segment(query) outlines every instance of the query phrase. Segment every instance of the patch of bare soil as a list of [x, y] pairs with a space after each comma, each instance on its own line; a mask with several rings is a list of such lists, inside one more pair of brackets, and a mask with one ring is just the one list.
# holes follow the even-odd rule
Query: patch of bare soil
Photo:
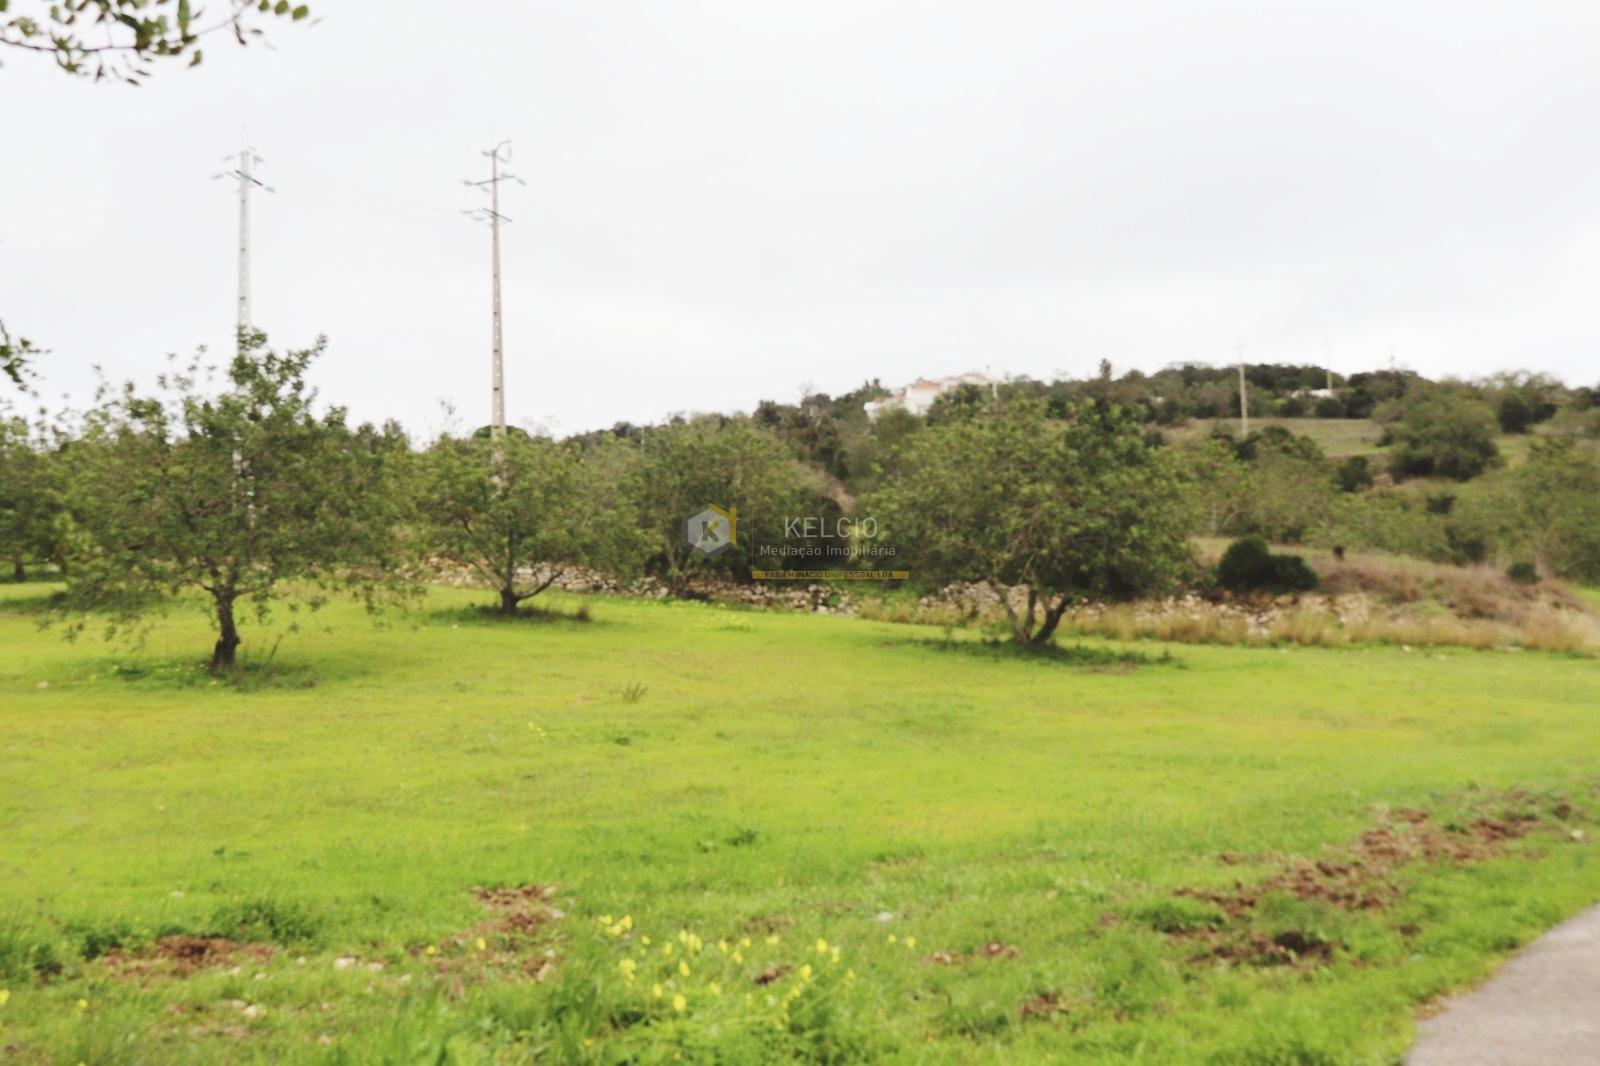
[[922, 960], [924, 964], [939, 965], [959, 965], [979, 959], [1015, 958], [1020, 955], [1019, 948], [997, 941], [989, 941], [974, 951], [968, 953], [954, 952], [944, 950], [933, 952]]
[[466, 981], [543, 981], [549, 978], [560, 960], [555, 946], [555, 928], [565, 914], [551, 903], [557, 893], [556, 885], [531, 885], [473, 889], [474, 898], [491, 913], [487, 918], [441, 941], [434, 967], [437, 977], [448, 982], [455, 995], [463, 994]]
[[139, 949], [113, 951], [105, 956], [104, 962], [117, 976], [130, 978], [150, 976], [186, 977], [206, 968], [240, 965], [247, 961], [263, 962], [271, 958], [274, 948], [263, 944], [246, 944], [219, 937], [200, 937], [185, 935], [169, 935]]
[[790, 972], [791, 968], [788, 964], [776, 964], [766, 968], [754, 977], [754, 983], [764, 986], [771, 984]]
[[[1311, 933], [1293, 929], [1270, 936], [1248, 927], [1251, 912], [1265, 896], [1282, 893], [1304, 901], [1363, 911], [1386, 909], [1400, 900], [1406, 890], [1398, 874], [1414, 864], [1446, 862], [1457, 866], [1486, 860], [1501, 852], [1507, 844], [1542, 828], [1558, 828], [1572, 840], [1584, 839], [1581, 831], [1566, 832], [1567, 827], [1555, 823], [1574, 821], [1582, 816], [1565, 800], [1538, 800], [1519, 790], [1481, 796], [1469, 814], [1441, 826], [1428, 811], [1402, 807], [1388, 812], [1381, 823], [1319, 859], [1292, 859], [1283, 869], [1248, 884], [1241, 880], [1228, 888], [1179, 888], [1175, 894], [1214, 904], [1228, 918], [1223, 927], [1174, 933], [1174, 939], [1196, 942], [1203, 948], [1194, 961], [1218, 960], [1262, 965], [1330, 962], [1337, 945]], [[1246, 860], [1232, 852], [1218, 856], [1223, 865], [1235, 865]], [[1403, 935], [1415, 935], [1417, 930], [1409, 925]]]
[[1035, 995], [1024, 1001], [1017, 1012], [1021, 1021], [1048, 1021], [1086, 1009], [1092, 1005], [1092, 998], [1085, 996], [1072, 996], [1055, 992], [1048, 992]]

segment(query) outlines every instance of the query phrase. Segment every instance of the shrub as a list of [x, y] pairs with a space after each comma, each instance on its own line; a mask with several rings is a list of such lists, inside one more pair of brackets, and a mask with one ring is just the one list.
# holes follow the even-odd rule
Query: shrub
[[1304, 591], [1314, 588], [1317, 582], [1316, 575], [1302, 558], [1294, 554], [1272, 554], [1263, 538], [1250, 536], [1235, 541], [1224, 554], [1218, 566], [1218, 585], [1233, 591], [1267, 590], [1280, 591]]
[[1393, 427], [1395, 446], [1391, 460], [1392, 473], [1398, 478], [1414, 476], [1434, 476], [1462, 480], [1474, 478], [1501, 461], [1494, 439], [1500, 428], [1491, 406], [1466, 389], [1452, 386], [1438, 386], [1408, 397], [1401, 407], [1399, 422]]
[[1348, 493], [1355, 493], [1372, 486], [1374, 480], [1368, 459], [1364, 456], [1350, 456], [1337, 469], [1337, 477], [1341, 491]]
[[1514, 562], [1507, 568], [1506, 575], [1508, 579], [1518, 584], [1527, 585], [1537, 584], [1540, 580], [1537, 568], [1532, 562], [1524, 560]]

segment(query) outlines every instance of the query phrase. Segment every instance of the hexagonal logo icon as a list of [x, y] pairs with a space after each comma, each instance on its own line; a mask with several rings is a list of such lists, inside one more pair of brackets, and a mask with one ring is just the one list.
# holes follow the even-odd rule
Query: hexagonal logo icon
[[725, 509], [709, 503], [704, 509], [687, 519], [685, 531], [686, 541], [694, 551], [708, 556], [714, 555], [733, 544], [736, 537], [737, 515], [736, 509]]

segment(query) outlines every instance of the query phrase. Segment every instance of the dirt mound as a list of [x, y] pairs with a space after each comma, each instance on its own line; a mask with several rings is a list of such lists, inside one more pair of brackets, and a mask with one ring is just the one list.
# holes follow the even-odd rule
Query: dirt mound
[[105, 955], [105, 964], [119, 975], [127, 977], [160, 975], [185, 977], [204, 969], [222, 966], [242, 965], [246, 961], [264, 962], [272, 957], [273, 949], [265, 944], [246, 944], [219, 937], [201, 937], [186, 935], [168, 935], [138, 950], [118, 950]]

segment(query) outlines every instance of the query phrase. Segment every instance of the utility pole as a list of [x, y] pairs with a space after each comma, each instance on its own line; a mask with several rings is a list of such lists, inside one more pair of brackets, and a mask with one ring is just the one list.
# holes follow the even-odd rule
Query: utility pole
[[1238, 366], [1240, 401], [1241, 435], [1247, 437], [1249, 433], [1249, 422], [1246, 375], [1244, 359], [1244, 346], [1241, 338], [1236, 338], [1236, 353]]
[[468, 216], [488, 223], [491, 229], [492, 314], [491, 439], [497, 442], [504, 438], [506, 431], [504, 396], [500, 249], [500, 223], [513, 221], [499, 212], [498, 184], [508, 179], [527, 184], [511, 173], [501, 173], [500, 164], [510, 160], [509, 141], [503, 141], [482, 153], [491, 159], [490, 178], [479, 181], [463, 181], [468, 185], [487, 191], [491, 198], [489, 208], [463, 211]]
[[[254, 176], [253, 165], [265, 162], [252, 148], [244, 147], [238, 154], [238, 164], [235, 169], [213, 175], [213, 179], [226, 178], [237, 180], [239, 188], [238, 285], [237, 308], [237, 330], [241, 350], [246, 332], [252, 327], [250, 303], [249, 244], [249, 195], [252, 185], [269, 193], [275, 190]], [[232, 155], [223, 157], [223, 163], [233, 159]]]

